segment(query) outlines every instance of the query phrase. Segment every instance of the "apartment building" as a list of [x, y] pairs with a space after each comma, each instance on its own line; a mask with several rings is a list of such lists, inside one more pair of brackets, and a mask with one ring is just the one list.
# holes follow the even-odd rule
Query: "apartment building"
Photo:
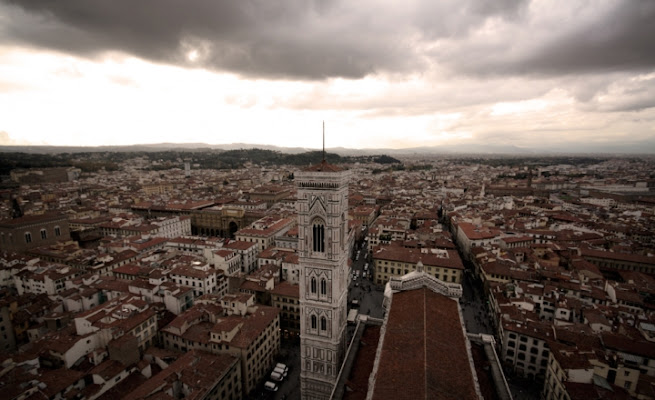
[[285, 281], [280, 281], [271, 291], [271, 296], [272, 306], [278, 308], [280, 311], [280, 322], [281, 328], [284, 334], [300, 334], [300, 312], [299, 289], [299, 285], [290, 283]]
[[537, 322], [532, 321], [528, 323], [508, 322], [503, 322], [499, 330], [501, 346], [500, 358], [505, 363], [511, 366], [514, 372], [519, 376], [541, 381], [545, 379], [547, 371], [547, 367], [550, 351], [548, 343], [555, 339], [551, 325], [547, 323]]
[[637, 271], [651, 274], [655, 272], [655, 257], [651, 256], [644, 256], [635, 254], [621, 253], [583, 248], [580, 249], [582, 258], [592, 263], [602, 270], [620, 270]]
[[237, 252], [226, 249], [221, 249], [217, 250], [206, 250], [204, 254], [209, 263], [216, 269], [222, 271], [225, 276], [233, 276], [241, 272], [241, 256]]
[[138, 400], [148, 398], [156, 398], [163, 397], [176, 399], [183, 398], [209, 400], [237, 400], [242, 398], [241, 362], [238, 358], [227, 354], [213, 354], [192, 349], [181, 356], [162, 371], [128, 393], [125, 393], [124, 400]]
[[454, 234], [465, 258], [469, 256], [472, 248], [492, 244], [498, 244], [502, 233], [497, 229], [478, 225], [467, 222], [459, 221], [453, 224], [456, 228]]
[[462, 283], [464, 266], [456, 250], [433, 249], [421, 248], [423, 249], [407, 248], [392, 244], [387, 246], [381, 246], [374, 248], [372, 252], [373, 266], [372, 270], [374, 282], [381, 286], [394, 277], [400, 277], [417, 269], [419, 265], [423, 267], [425, 272], [445, 282]]
[[169, 278], [179, 285], [193, 288], [195, 298], [196, 297], [211, 293], [223, 294], [227, 292], [227, 283], [223, 271], [213, 268], [206, 262], [201, 261], [197, 258], [189, 256], [183, 256], [176, 259], [172, 264], [172, 268], [169, 273]]
[[296, 225], [297, 221], [293, 218], [282, 218], [266, 217], [254, 222], [250, 227], [240, 230], [235, 233], [235, 238], [240, 241], [256, 243], [258, 247], [258, 253], [269, 247], [274, 243], [276, 237], [282, 236], [293, 227]]
[[259, 247], [256, 243], [236, 240], [234, 241], [229, 241], [224, 245], [224, 249], [227, 249], [235, 252], [240, 255], [240, 268], [241, 272], [247, 274], [251, 272], [257, 268], [257, 256]]
[[155, 236], [169, 238], [171, 239], [191, 235], [191, 218], [188, 216], [176, 216], [174, 217], [162, 217], [154, 220], [150, 220], [149, 223], [157, 227], [155, 234]]
[[220, 304], [198, 304], [180, 315], [161, 331], [163, 345], [167, 348], [184, 351], [195, 350], [209, 351], [213, 354], [231, 354], [241, 361], [242, 396], [248, 394], [265, 375], [269, 373], [280, 348], [280, 312], [277, 308], [255, 304], [253, 296], [243, 294], [224, 297]]
[[61, 265], [46, 265], [48, 266], [38, 267], [32, 270], [25, 269], [15, 274], [13, 278], [15, 287], [19, 295], [26, 293], [30, 293], [39, 294], [44, 293], [52, 296], [66, 290], [66, 282], [75, 278], [83, 274], [83, 271], [77, 270], [67, 266]]
[[[548, 369], [542, 397], [546, 400], [571, 400], [597, 398], [607, 398], [602, 394], [606, 393], [611, 394], [614, 390], [610, 385], [603, 388], [598, 388], [593, 384], [594, 374], [594, 367], [591, 362], [590, 358], [595, 358], [594, 352], [584, 351], [580, 351], [576, 348], [559, 344], [553, 344], [551, 354], [548, 359]], [[629, 396], [624, 397], [611, 397], [614, 398], [629, 398]]]

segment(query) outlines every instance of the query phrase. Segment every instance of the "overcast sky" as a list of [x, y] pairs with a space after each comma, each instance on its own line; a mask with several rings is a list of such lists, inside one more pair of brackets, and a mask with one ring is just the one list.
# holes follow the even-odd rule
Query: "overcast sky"
[[356, 148], [397, 148], [474, 143], [536, 148], [559, 146], [583, 151], [585, 146], [632, 145], [655, 154], [655, 0], [565, 0], [561, 1], [483, 0], [346, 0], [342, 1], [198, 0], [0, 0], [0, 144], [111, 145], [170, 142], [243, 143], [320, 148], [322, 120], [326, 122], [326, 146]]

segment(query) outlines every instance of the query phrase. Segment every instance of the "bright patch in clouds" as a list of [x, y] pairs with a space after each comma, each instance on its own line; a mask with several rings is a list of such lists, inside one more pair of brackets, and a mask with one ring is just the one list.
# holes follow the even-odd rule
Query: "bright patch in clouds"
[[511, 114], [523, 114], [528, 112], [532, 112], [542, 110], [547, 106], [547, 102], [540, 100], [525, 100], [527, 101], [513, 102], [508, 102], [498, 103], [493, 106], [491, 112], [491, 116], [499, 116]]
[[197, 50], [193, 50], [187, 53], [187, 57], [189, 61], [193, 62], [197, 60], [199, 56], [199, 54]]

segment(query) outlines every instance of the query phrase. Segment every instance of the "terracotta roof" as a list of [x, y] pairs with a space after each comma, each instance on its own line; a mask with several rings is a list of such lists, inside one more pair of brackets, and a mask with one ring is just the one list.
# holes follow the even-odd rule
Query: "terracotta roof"
[[445, 250], [433, 252], [429, 249], [414, 249], [391, 245], [389, 246], [378, 246], [373, 250], [373, 260], [387, 260], [415, 264], [421, 261], [424, 266], [429, 266], [444, 267], [458, 269], [464, 269], [464, 266], [456, 250]]
[[596, 250], [584, 248], [581, 248], [581, 253], [583, 257], [587, 257], [625, 261], [649, 265], [655, 265], [655, 257], [643, 256], [635, 254], [619, 253], [601, 250]]
[[471, 223], [463, 222], [459, 222], [457, 226], [462, 230], [468, 239], [473, 240], [491, 239], [494, 238], [499, 237], [501, 232], [497, 229], [488, 227], [479, 227]]
[[367, 395], [369, 377], [372, 370], [376, 354], [376, 349], [380, 339], [381, 326], [370, 325], [366, 326], [363, 334], [360, 340], [358, 351], [352, 368], [346, 384], [348, 389], [344, 391], [343, 400], [365, 400]]
[[474, 377], [469, 361], [465, 335], [460, 318], [459, 305], [457, 301], [426, 288], [394, 293], [392, 300], [383, 341], [378, 370], [373, 391], [373, 399], [478, 399], [475, 389]]
[[295, 284], [291, 284], [286, 281], [282, 281], [274, 287], [271, 291], [271, 293], [283, 296], [290, 297], [298, 299], [299, 297], [299, 285]]
[[19, 226], [36, 223], [41, 223], [53, 221], [66, 220], [66, 216], [62, 215], [58, 213], [50, 212], [52, 213], [46, 213], [39, 215], [28, 215], [18, 218], [12, 219], [8, 219], [0, 220], [0, 226], [6, 227], [10, 227]]
[[85, 376], [83, 373], [65, 368], [61, 368], [56, 370], [41, 370], [42, 374], [37, 379], [47, 386], [43, 389], [43, 394], [48, 398], [54, 398], [59, 393], [63, 392], [67, 387], [76, 383]]
[[228, 242], [224, 246], [224, 248], [238, 250], [246, 250], [253, 247], [257, 246], [257, 243], [251, 242], [241, 241], [236, 240]]
[[243, 325], [239, 331], [235, 336], [230, 343], [231, 346], [237, 347], [242, 349], [246, 349], [273, 323], [280, 313], [280, 310], [274, 307], [271, 307], [259, 305], [251, 314], [247, 314], [245, 318], [233, 316], [227, 318], [238, 318], [243, 321]]
[[607, 332], [603, 332], [601, 335], [605, 347], [611, 349], [620, 351], [625, 353], [637, 355], [653, 359], [655, 358], [655, 343], [649, 342], [645, 340], [631, 340], [629, 337], [615, 333]]
[[343, 170], [342, 169], [332, 164], [327, 163], [324, 159], [322, 162], [308, 167], [304, 169], [303, 170], [303, 171], [312, 172], [340, 172]]
[[566, 389], [566, 391], [571, 400], [603, 399], [610, 400], [627, 400], [632, 398], [628, 392], [624, 389], [612, 384], [612, 390], [606, 389], [593, 383], [581, 383], [565, 381], [563, 383]]
[[125, 399], [151, 399], [160, 394], [165, 394], [167, 388], [172, 382], [180, 381], [186, 385], [189, 392], [186, 398], [193, 399], [204, 398], [229, 369], [233, 368], [235, 364], [239, 362], [237, 357], [224, 354], [215, 355], [191, 349], [168, 367], [131, 392], [125, 394]]

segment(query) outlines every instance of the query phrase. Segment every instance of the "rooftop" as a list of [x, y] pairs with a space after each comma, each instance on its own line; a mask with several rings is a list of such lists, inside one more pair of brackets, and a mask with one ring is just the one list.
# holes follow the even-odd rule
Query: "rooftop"
[[479, 399], [475, 389], [477, 385], [468, 356], [467, 341], [461, 321], [458, 301], [424, 288], [405, 291], [394, 294], [386, 325], [386, 331], [383, 335], [381, 349], [379, 348], [379, 365], [373, 389], [373, 399]]

